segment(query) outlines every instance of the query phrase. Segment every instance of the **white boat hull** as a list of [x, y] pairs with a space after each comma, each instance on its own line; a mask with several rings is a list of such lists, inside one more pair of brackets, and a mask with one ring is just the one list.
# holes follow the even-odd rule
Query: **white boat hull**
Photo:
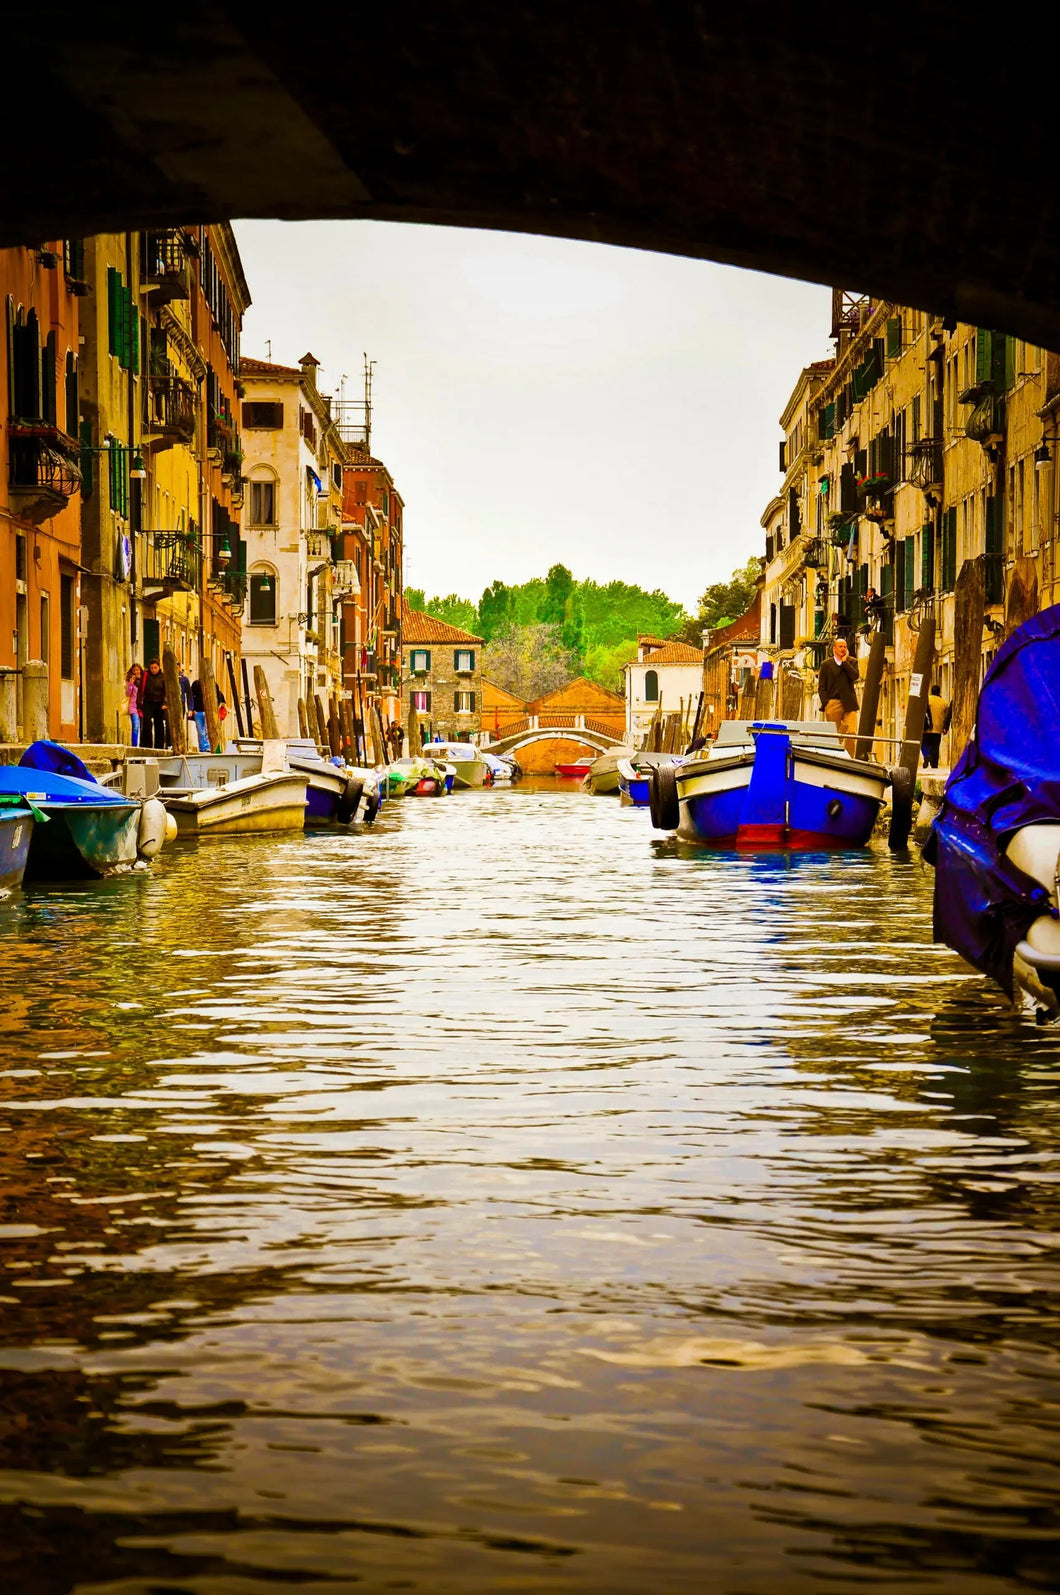
[[159, 794], [176, 823], [179, 836], [256, 834], [304, 828], [307, 780], [303, 774], [276, 773], [253, 775], [217, 786], [181, 794], [163, 792]]

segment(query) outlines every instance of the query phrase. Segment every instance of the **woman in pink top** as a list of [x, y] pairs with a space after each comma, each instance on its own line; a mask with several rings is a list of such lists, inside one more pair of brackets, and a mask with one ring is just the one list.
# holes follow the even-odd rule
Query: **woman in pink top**
[[140, 689], [143, 673], [142, 666], [135, 662], [127, 672], [125, 684], [125, 693], [127, 701], [127, 712], [130, 716], [131, 728], [131, 745], [135, 748], [139, 746], [141, 721], [140, 700]]

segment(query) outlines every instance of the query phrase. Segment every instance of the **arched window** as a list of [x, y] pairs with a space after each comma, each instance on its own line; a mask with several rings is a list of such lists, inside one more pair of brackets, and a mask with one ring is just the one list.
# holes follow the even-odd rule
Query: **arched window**
[[645, 674], [644, 698], [646, 702], [657, 702], [659, 697], [659, 686], [658, 675], [655, 670], [649, 669]]
[[250, 484], [249, 514], [247, 524], [251, 526], [274, 527], [278, 525], [278, 483], [274, 472], [265, 467], [257, 467], [252, 474]]
[[257, 566], [251, 571], [249, 581], [249, 625], [275, 625], [277, 613], [277, 575], [273, 567]]

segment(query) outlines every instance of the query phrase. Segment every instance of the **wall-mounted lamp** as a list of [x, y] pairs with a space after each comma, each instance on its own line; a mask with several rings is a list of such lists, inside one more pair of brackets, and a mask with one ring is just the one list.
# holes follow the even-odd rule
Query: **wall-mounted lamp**
[[1048, 443], [1044, 439], [1035, 451], [1034, 458], [1035, 469], [1038, 470], [1044, 469], [1047, 465], [1051, 463], [1052, 457]]
[[130, 474], [131, 480], [146, 480], [147, 474], [141, 450], [139, 448], [134, 451]]
[[263, 572], [260, 583], [260, 592], [267, 595], [271, 590], [271, 583], [269, 577], [268, 572]]
[[232, 556], [231, 548], [226, 533], [222, 533], [221, 540], [215, 550], [214, 561], [217, 568], [223, 571], [230, 565]]

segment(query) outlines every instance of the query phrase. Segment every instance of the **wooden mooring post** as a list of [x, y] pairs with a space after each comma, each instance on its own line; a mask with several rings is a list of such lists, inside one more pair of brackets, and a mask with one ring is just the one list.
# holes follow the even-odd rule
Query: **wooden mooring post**
[[263, 668], [257, 664], [254, 668], [254, 681], [261, 722], [261, 731], [263, 740], [275, 740], [280, 737], [270, 692]]
[[171, 648], [166, 647], [163, 652], [163, 672], [165, 683], [165, 696], [170, 746], [175, 754], [183, 755], [186, 750], [184, 711], [175, 656]]
[[974, 726], [981, 675], [982, 647], [985, 612], [985, 587], [983, 570], [979, 560], [966, 560], [957, 577], [954, 599], [953, 679], [949, 741], [950, 765], [954, 766], [963, 751]]
[[906, 711], [903, 746], [899, 763], [909, 772], [911, 779], [915, 783], [920, 762], [922, 737], [934, 658], [934, 649], [936, 622], [932, 615], [922, 619], [918, 633]]
[[885, 661], [886, 640], [882, 628], [873, 631], [864, 680], [855, 756], [860, 759], [867, 759], [871, 757], [875, 736], [879, 702]]
[[199, 678], [206, 721], [208, 746], [211, 752], [221, 752], [223, 745], [223, 736], [218, 710], [218, 704], [215, 679], [212, 664], [209, 658], [203, 658], [200, 663]]

